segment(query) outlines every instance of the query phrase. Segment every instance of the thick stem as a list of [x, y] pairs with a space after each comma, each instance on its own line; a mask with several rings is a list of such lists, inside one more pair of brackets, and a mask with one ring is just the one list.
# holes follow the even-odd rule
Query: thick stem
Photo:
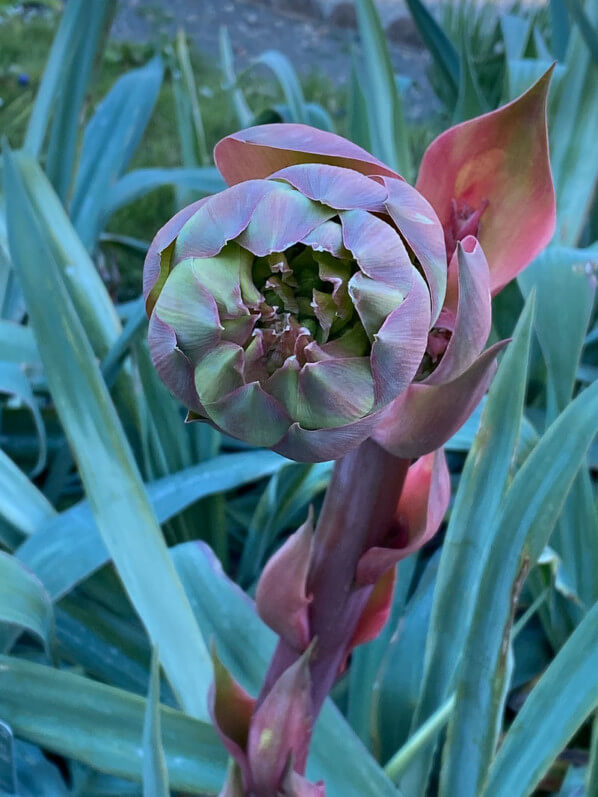
[[[392, 456], [371, 440], [367, 441], [336, 463], [315, 533], [314, 549], [308, 582], [308, 591], [313, 597], [310, 609], [310, 633], [318, 639], [311, 670], [314, 719], [336, 678], [359, 619], [371, 592], [371, 587], [356, 588], [354, 582], [357, 563], [365, 550], [386, 540], [395, 522], [396, 509], [410, 462]], [[280, 639], [273, 658], [259, 699], [260, 703], [283, 672], [296, 660], [301, 653]]]

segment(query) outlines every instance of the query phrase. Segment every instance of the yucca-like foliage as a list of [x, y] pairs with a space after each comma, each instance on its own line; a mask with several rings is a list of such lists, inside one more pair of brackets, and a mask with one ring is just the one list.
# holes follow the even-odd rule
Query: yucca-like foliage
[[[80, 120], [87, 86], [115, 6], [108, 0], [68, 0], [20, 151], [4, 150], [0, 212], [0, 682], [0, 788], [19, 795], [218, 793], [226, 777], [227, 759], [206, 708], [214, 668], [207, 648], [214, 641], [222, 663], [249, 694], [257, 695], [277, 640], [250, 601], [266, 560], [305, 519], [310, 503], [318, 513], [333, 464], [299, 464], [264, 449], [247, 447], [202, 424], [184, 424], [182, 408], [161, 385], [145, 345], [144, 301], [115, 305], [96, 269], [99, 241], [113, 212], [161, 184], [175, 185], [182, 202], [225, 188], [202, 144], [200, 104], [188, 71], [184, 38], [166, 56], [179, 87], [178, 135], [190, 142], [182, 168], [128, 170], [164, 78], [159, 57], [120, 78], [82, 130]], [[325, 780], [328, 795], [424, 794], [525, 797], [540, 785], [551, 794], [575, 789], [598, 793], [598, 732], [589, 725], [598, 703], [598, 525], [594, 478], [598, 409], [594, 277], [598, 260], [595, 191], [598, 174], [598, 69], [589, 46], [598, 21], [591, 2], [570, 4], [570, 36], [540, 20], [541, 38], [523, 9], [500, 19], [491, 36], [503, 39], [504, 57], [492, 87], [472, 40], [434, 25], [420, 3], [409, 3], [436, 60], [458, 121], [520, 94], [544, 72], [553, 53], [559, 57], [549, 107], [552, 164], [557, 196], [557, 233], [553, 242], [494, 303], [492, 340], [512, 336], [484, 402], [446, 446], [454, 496], [443, 530], [430, 547], [401, 561], [388, 624], [376, 639], [353, 651], [345, 674], [325, 703], [315, 731], [306, 776]], [[266, 52], [260, 60], [280, 85], [282, 101], [259, 120], [242, 93], [257, 67], [237, 78], [226, 33], [222, 34], [223, 87], [242, 127], [273, 119], [330, 129], [347, 123], [350, 138], [411, 179], [414, 143], [373, 2], [356, 0], [361, 48], [356, 50], [350, 115], [338, 121], [305, 100], [295, 71], [281, 54]], [[569, 746], [576, 749], [576, 768], [556, 758]], [[554, 2], [553, 21], [569, 18], [564, 4]]]

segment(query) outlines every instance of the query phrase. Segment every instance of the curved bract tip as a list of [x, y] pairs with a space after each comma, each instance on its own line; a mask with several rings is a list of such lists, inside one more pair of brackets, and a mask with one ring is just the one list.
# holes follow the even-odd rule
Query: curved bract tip
[[477, 234], [489, 263], [493, 296], [530, 263], [549, 242], [554, 232], [556, 216], [555, 196], [550, 167], [546, 110], [552, 66], [531, 88], [518, 98], [497, 110], [454, 126], [435, 139], [424, 154], [416, 186], [434, 208], [445, 230], [448, 242], [459, 236], [460, 221], [472, 216], [480, 230], [465, 229], [466, 233]]
[[369, 175], [399, 176], [394, 171], [359, 146], [336, 134], [298, 123], [283, 123], [257, 126], [240, 131], [221, 140], [214, 149], [214, 159], [219, 170], [228, 184], [232, 185], [248, 179], [265, 178], [286, 167], [306, 163], [322, 163], [344, 167]]

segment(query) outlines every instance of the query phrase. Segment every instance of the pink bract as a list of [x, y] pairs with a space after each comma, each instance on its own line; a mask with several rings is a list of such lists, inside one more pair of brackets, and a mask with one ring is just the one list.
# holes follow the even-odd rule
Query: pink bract
[[442, 134], [429, 146], [422, 160], [416, 186], [433, 206], [446, 232], [449, 245], [455, 247], [454, 232], [473, 214], [481, 210], [478, 236], [490, 266], [492, 294], [497, 293], [534, 259], [536, 255], [548, 244], [554, 232], [556, 213], [555, 198], [549, 160], [546, 109], [552, 67], [522, 96], [495, 111], [455, 126]]
[[213, 722], [223, 744], [235, 761], [220, 795], [224, 797], [241, 797], [246, 794], [264, 797], [279, 794], [305, 795], [305, 797], [326, 797], [323, 783], [312, 784], [301, 775], [305, 768], [313, 721], [309, 662], [313, 651], [309, 649], [285, 670], [261, 703], [252, 699], [233, 678], [213, 652], [215, 678], [210, 694], [210, 709]]

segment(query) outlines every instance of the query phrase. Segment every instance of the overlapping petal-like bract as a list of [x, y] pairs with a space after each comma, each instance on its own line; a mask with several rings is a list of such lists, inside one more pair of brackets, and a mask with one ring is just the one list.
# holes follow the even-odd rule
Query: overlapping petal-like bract
[[454, 126], [440, 135], [428, 148], [422, 160], [416, 186], [434, 207], [443, 225], [450, 259], [458, 240], [472, 233], [478, 236], [489, 263], [492, 295], [496, 294], [525, 267], [549, 242], [554, 232], [556, 212], [555, 198], [550, 167], [546, 118], [547, 95], [552, 71], [552, 67], [523, 95], [497, 110]]
[[482, 352], [490, 331], [491, 321], [490, 279], [488, 265], [479, 243], [473, 236], [469, 236], [458, 244], [449, 269], [457, 274], [458, 289], [455, 295], [448, 294], [436, 327], [431, 332], [420, 378], [390, 404], [382, 417], [373, 436], [377, 442], [392, 453], [405, 458], [414, 458], [434, 451], [446, 442], [460, 427], [479, 403], [495, 371], [495, 358], [503, 343]]
[[394, 455], [411, 459], [440, 448], [467, 418], [491, 380], [499, 347], [483, 352], [491, 321], [490, 298], [523, 268], [549, 240], [554, 226], [554, 198], [547, 149], [546, 112], [549, 73], [519, 99], [494, 112], [452, 128], [434, 141], [423, 158], [416, 190], [372, 155], [337, 135], [298, 124], [261, 125], [226, 137], [215, 148], [216, 163], [230, 187], [181, 211], [158, 234], [149, 250], [144, 271], [144, 290], [150, 322], [150, 346], [155, 365], [168, 387], [190, 410], [190, 419], [202, 419], [235, 437], [305, 462], [339, 458], [371, 436]]
[[415, 186], [435, 209], [443, 226], [449, 267], [445, 305], [430, 340], [427, 356], [438, 359], [438, 366], [426, 377], [409, 386], [387, 409], [374, 437], [378, 443], [397, 456], [412, 457], [432, 452], [447, 441], [467, 419], [486, 390], [496, 369], [495, 357], [506, 341], [481, 352], [490, 327], [490, 299], [523, 270], [549, 242], [555, 227], [555, 197], [550, 168], [546, 114], [551, 68], [524, 94], [504, 107], [456, 126], [444, 132], [426, 149]]
[[303, 778], [313, 723], [309, 665], [313, 645], [283, 672], [261, 703], [251, 698], [235, 680], [213, 652], [215, 679], [210, 691], [210, 711], [214, 725], [222, 742], [235, 762], [219, 797], [242, 797], [250, 793], [254, 797], [271, 797], [275, 795], [294, 797], [326, 797], [323, 782], [312, 783]]
[[154, 363], [165, 383], [189, 408], [192, 418], [203, 418], [230, 435], [256, 445], [266, 446], [294, 459], [311, 461], [339, 458], [371, 435], [386, 406], [408, 388], [421, 366], [434, 313], [438, 314], [445, 292], [446, 270], [442, 228], [428, 203], [388, 169], [377, 181], [349, 167], [328, 163], [307, 162], [283, 167], [264, 179], [247, 179], [182, 211], [159, 232], [148, 254], [144, 274], [144, 290], [150, 322], [149, 341]]
[[450, 477], [443, 448], [418, 459], [409, 469], [396, 511], [396, 523], [383, 543], [371, 547], [364, 552], [358, 563], [354, 583], [358, 587], [374, 585], [369, 599], [362, 613], [346, 651], [347, 658], [355, 647], [376, 638], [386, 623], [390, 614], [396, 571], [395, 565], [425, 545], [439, 529], [450, 501]]

